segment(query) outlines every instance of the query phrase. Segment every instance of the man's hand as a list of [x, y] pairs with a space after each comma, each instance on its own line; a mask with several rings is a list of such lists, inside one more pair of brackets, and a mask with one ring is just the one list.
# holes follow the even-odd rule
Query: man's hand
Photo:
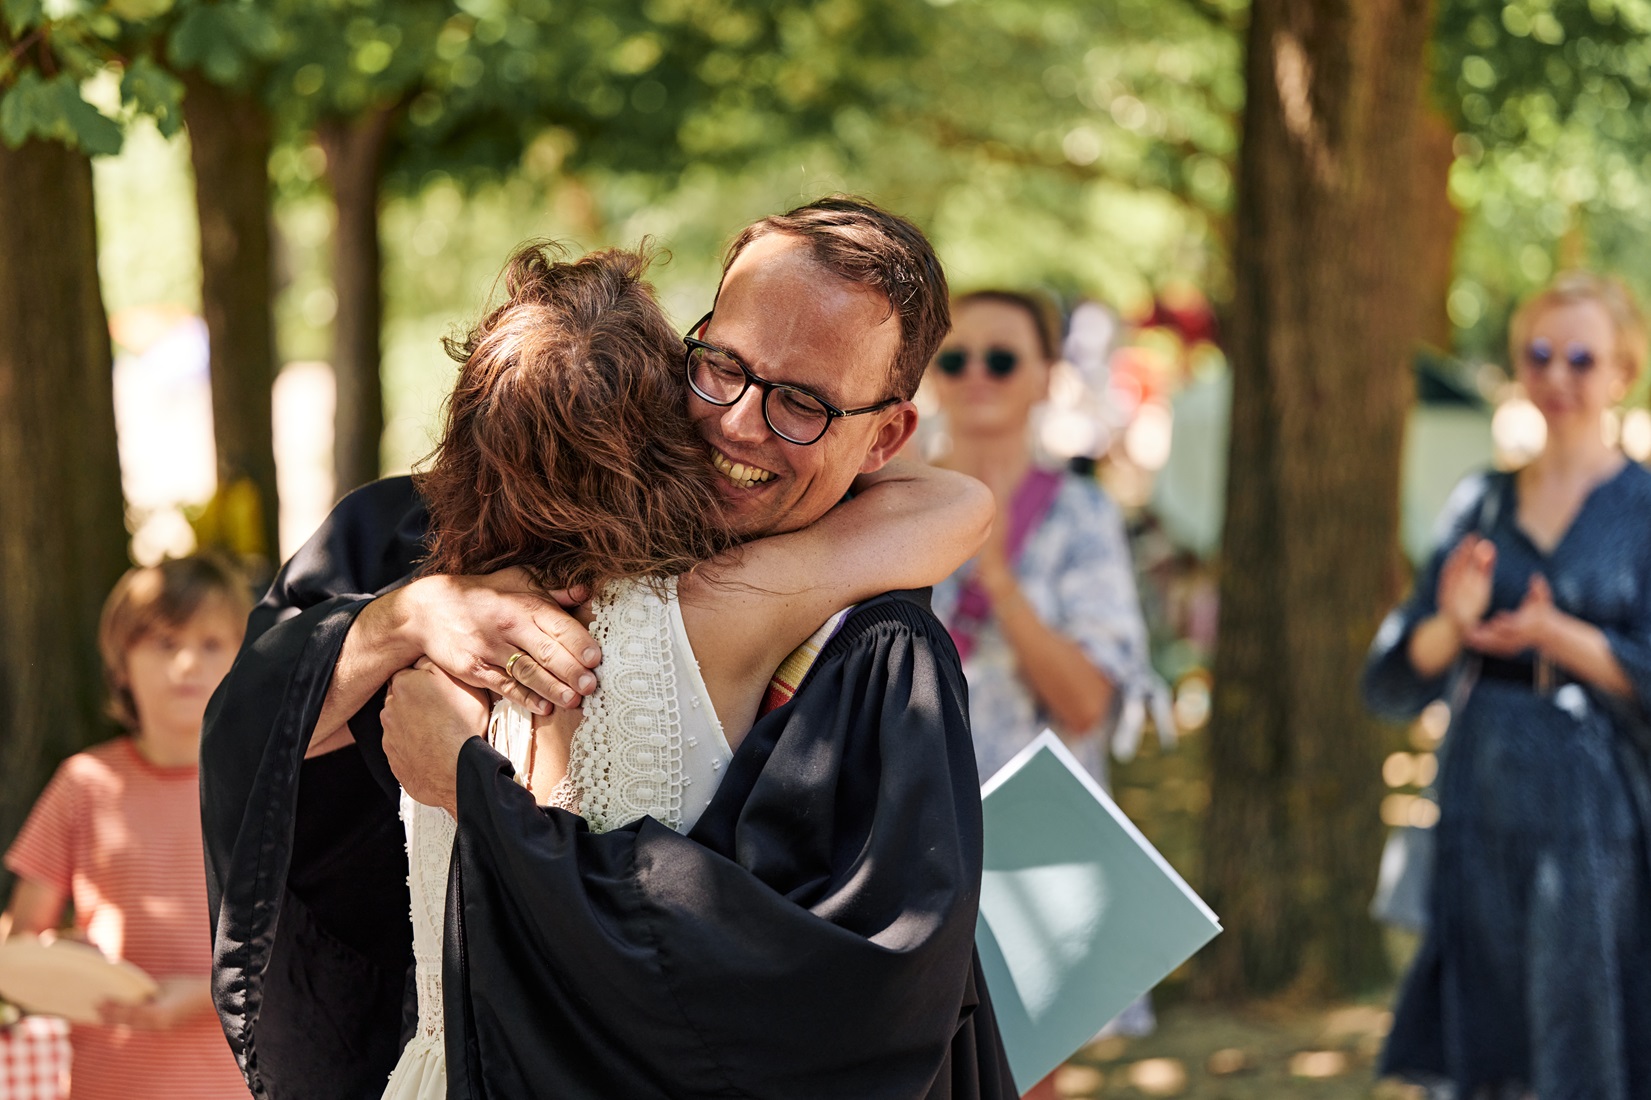
[[382, 715], [383, 748], [392, 770], [405, 791], [418, 803], [444, 808], [456, 817], [456, 777], [459, 752], [467, 739], [484, 734], [492, 707], [488, 696], [452, 677], [428, 659], [421, 659], [414, 667], [393, 675]]
[[[549, 714], [554, 706], [578, 707], [598, 686], [593, 670], [601, 661], [600, 649], [587, 630], [565, 608], [575, 607], [587, 597], [583, 592], [552, 592], [555, 602], [545, 599], [531, 585], [524, 571], [514, 568], [483, 576], [434, 576], [423, 578], [374, 602], [393, 601], [388, 611], [393, 613], [424, 655], [452, 678], [510, 699], [535, 713]], [[524, 655], [509, 663], [516, 652]]]

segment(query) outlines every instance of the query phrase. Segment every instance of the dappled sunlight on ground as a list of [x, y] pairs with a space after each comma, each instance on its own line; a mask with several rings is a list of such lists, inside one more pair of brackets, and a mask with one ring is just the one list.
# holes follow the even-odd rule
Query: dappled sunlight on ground
[[1268, 1002], [1236, 1010], [1184, 1004], [1162, 1009], [1156, 1034], [1138, 1039], [1115, 1037], [1094, 1042], [1056, 1074], [1057, 1092], [1069, 1100], [1146, 1097], [1184, 1097], [1196, 1100], [1272, 1100], [1279, 1097], [1300, 1097], [1312, 1100], [1421, 1100], [1421, 1091], [1373, 1079], [1373, 1067], [1392, 1017], [1383, 1003], [1362, 1003], [1316, 1009]]

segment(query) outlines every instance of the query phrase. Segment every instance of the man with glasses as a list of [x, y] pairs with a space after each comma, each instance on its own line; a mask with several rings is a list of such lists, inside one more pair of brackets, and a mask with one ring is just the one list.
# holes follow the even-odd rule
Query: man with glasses
[[[412, 579], [426, 519], [406, 479], [389, 479], [352, 494], [277, 579], [249, 626], [249, 641], [216, 703], [203, 750], [203, 809], [216, 941], [215, 994], [228, 1036], [257, 1090], [272, 1097], [376, 1097], [399, 1050], [408, 958], [405, 891], [386, 881], [385, 867], [405, 869], [382, 739], [420, 769], [399, 779], [419, 802], [460, 807], [446, 924], [448, 1096], [587, 1097], [996, 1098], [1014, 1094], [972, 943], [981, 867], [979, 789], [967, 726], [943, 698], [962, 691], [955, 654], [921, 594], [888, 594], [837, 617], [777, 672], [764, 713], [741, 744], [709, 808], [687, 840], [647, 823], [558, 843], [539, 816], [512, 818], [487, 797], [498, 768], [453, 716], [433, 707], [378, 728], [383, 685], [421, 653], [459, 680], [523, 702], [573, 705], [594, 689], [600, 652], [579, 622], [510, 575]], [[733, 244], [713, 309], [684, 339], [684, 396], [741, 533], [754, 537], [807, 527], [842, 499], [859, 473], [877, 470], [900, 450], [917, 424], [910, 397], [949, 324], [945, 278], [927, 240], [906, 221], [857, 200], [827, 199], [753, 224]], [[298, 763], [309, 732], [348, 718], [358, 747]], [[955, 853], [955, 859], [903, 863], [916, 851]], [[502, 989], [532, 990], [501, 1012]]]

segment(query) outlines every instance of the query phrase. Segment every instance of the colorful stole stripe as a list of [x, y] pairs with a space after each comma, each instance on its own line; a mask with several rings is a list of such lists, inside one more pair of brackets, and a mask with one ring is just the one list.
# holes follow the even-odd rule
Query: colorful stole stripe
[[836, 632], [853, 607], [838, 612], [830, 618], [812, 635], [786, 658], [773, 675], [759, 710], [759, 719], [791, 700], [800, 684], [826, 644]]

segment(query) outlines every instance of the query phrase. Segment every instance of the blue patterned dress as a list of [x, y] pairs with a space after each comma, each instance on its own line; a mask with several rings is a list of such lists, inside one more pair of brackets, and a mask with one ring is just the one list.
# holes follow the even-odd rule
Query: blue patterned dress
[[1517, 486], [1511, 474], [1478, 474], [1460, 484], [1447, 507], [1436, 552], [1419, 574], [1412, 597], [1389, 616], [1377, 635], [1363, 685], [1368, 704], [1380, 714], [1406, 718], [1445, 694], [1450, 674], [1423, 680], [1406, 655], [1412, 629], [1435, 612], [1437, 581], [1446, 553], [1476, 529], [1495, 542], [1497, 553], [1491, 614], [1519, 606], [1534, 572], [1545, 575], [1560, 609], [1603, 629], [1638, 698], [1623, 702], [1563, 677], [1540, 695], [1517, 662], [1487, 662], [1450, 727], [1438, 788], [1441, 808], [1429, 930], [1401, 993], [1380, 1070], [1424, 1083], [1452, 1086], [1459, 1100], [1529, 1088], [1542, 1100], [1625, 1100], [1651, 1098], [1651, 788], [1632, 711], [1651, 700], [1651, 473], [1632, 462], [1590, 494], [1567, 532], [1549, 554], [1539, 550], [1517, 525]]

